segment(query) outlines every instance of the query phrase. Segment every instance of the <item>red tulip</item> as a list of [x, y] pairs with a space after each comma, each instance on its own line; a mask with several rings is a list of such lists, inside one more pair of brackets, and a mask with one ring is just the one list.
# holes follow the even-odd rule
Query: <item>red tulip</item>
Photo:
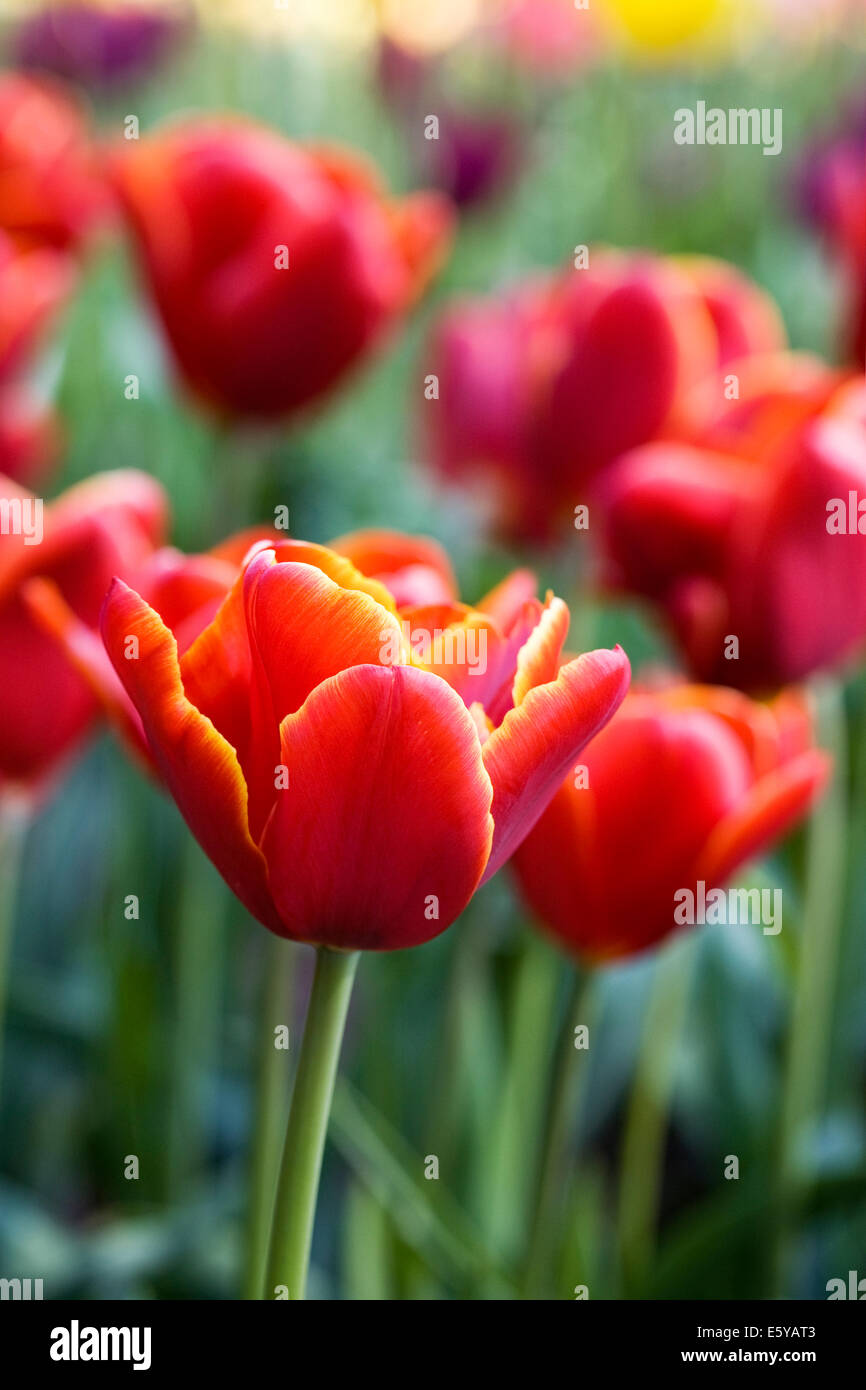
[[[866, 640], [866, 559], [856, 511], [858, 500], [866, 498], [866, 414], [863, 383], [840, 390], [838, 377], [814, 365], [784, 358], [777, 368], [780, 378], [787, 374], [791, 385], [771, 384], [731, 405], [695, 443], [657, 442], [624, 456], [605, 479], [606, 543], [614, 584], [657, 600], [668, 616], [695, 677], [758, 691], [776, 688], [846, 659]], [[832, 520], [844, 503], [844, 525]], [[852, 495], [855, 512], [852, 528], [849, 516]]]
[[65, 255], [49, 248], [20, 251], [4, 233], [0, 231], [0, 475], [29, 486], [40, 477], [52, 460], [57, 446], [59, 432], [51, 410], [33, 399], [21, 380], [44, 331], [66, 298], [74, 279], [72, 263]]
[[689, 892], [697, 912], [708, 894], [722, 887], [741, 864], [765, 852], [805, 814], [824, 784], [830, 766], [826, 756], [809, 746], [809, 720], [796, 695], [785, 695], [770, 705], [761, 705], [729, 689], [681, 685], [653, 693], [632, 692], [611, 722], [594, 738], [536, 826], [513, 858], [519, 889], [540, 921], [569, 951], [600, 962], [634, 954], [663, 941], [687, 918]]
[[577, 753], [623, 699], [630, 670], [621, 650], [593, 652], [558, 668], [569, 612], [559, 599], [517, 603], [518, 583], [492, 597], [509, 622], [453, 602], [398, 609], [390, 591], [333, 550], [292, 540], [255, 549], [214, 619], [180, 656], [173, 634], [142, 596], [118, 580], [106, 600], [102, 626], [107, 652], [141, 718], [152, 753], [189, 826], [230, 886], [253, 915], [279, 935], [338, 948], [390, 949], [422, 943], [445, 930], [484, 878], [496, 871], [536, 820]]
[[[339, 537], [331, 542], [329, 548], [344, 556], [364, 574], [381, 582], [387, 588], [397, 607], [455, 602], [458, 597], [457, 583], [451, 563], [443, 547], [430, 538], [411, 536], [392, 531], [372, 529], [358, 531]], [[535, 584], [533, 578], [531, 592], [526, 597], [535, 596]]]
[[687, 276], [703, 300], [712, 320], [717, 346], [717, 361], [720, 368], [745, 357], [782, 352], [788, 343], [780, 312], [774, 301], [741, 271], [727, 262], [706, 256], [677, 256], [672, 262]]
[[302, 147], [254, 123], [226, 117], [184, 123], [131, 145], [115, 162], [115, 181], [137, 240], [144, 272], [180, 372], [193, 393], [222, 415], [279, 418], [320, 397], [362, 358], [415, 300], [442, 257], [451, 220], [446, 204], [433, 194], [392, 200], [384, 195], [372, 171], [349, 153]]
[[[268, 527], [245, 529], [204, 554], [187, 555], [169, 546], [149, 552], [140, 566], [126, 576], [175, 636], [181, 656], [211, 621], [236, 580], [242, 564], [253, 545], [276, 538]], [[159, 776], [138, 712], [127, 694], [112, 665], [98, 631], [76, 613], [56, 583], [44, 576], [27, 581], [22, 593], [31, 614], [43, 631], [57, 641], [135, 760], [154, 776]]]
[[0, 387], [5, 387], [27, 362], [43, 331], [67, 296], [73, 283], [71, 264], [65, 256], [50, 249], [41, 249], [19, 252], [10, 240], [0, 231]]
[[767, 299], [739, 273], [707, 260], [678, 263], [642, 255], [594, 251], [588, 267], [526, 285], [510, 296], [455, 305], [440, 320], [429, 354], [431, 372], [439, 378], [439, 397], [424, 404], [433, 460], [444, 475], [461, 480], [477, 476], [496, 494], [497, 519], [508, 534], [542, 538], [588, 500], [594, 481], [622, 452], [685, 426], [687, 406], [698, 383], [712, 377], [733, 352], [778, 346], [782, 329]]
[[21, 485], [31, 487], [47, 473], [59, 449], [60, 431], [56, 419], [51, 411], [18, 388], [0, 389], [0, 474]]
[[81, 623], [93, 629], [112, 576], [135, 571], [161, 535], [165, 508], [161, 488], [148, 476], [131, 471], [101, 474], [73, 488], [39, 512], [40, 501], [7, 479], [0, 479], [2, 526], [0, 533], [0, 648], [6, 677], [0, 683], [0, 781], [38, 786], [79, 743], [97, 713], [97, 703], [86, 683], [57, 644], [34, 619], [23, 594], [28, 583], [40, 575], [52, 580]]
[[76, 249], [106, 211], [106, 193], [96, 171], [96, 163], [81, 108], [58, 83], [13, 72], [0, 75], [0, 227], [22, 244], [48, 245], [66, 250]]

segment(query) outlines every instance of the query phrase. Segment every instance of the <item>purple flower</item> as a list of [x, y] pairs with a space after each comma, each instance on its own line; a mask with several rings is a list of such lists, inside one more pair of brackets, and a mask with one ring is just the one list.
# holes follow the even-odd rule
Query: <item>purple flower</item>
[[437, 187], [449, 195], [458, 206], [465, 207], [486, 202], [507, 191], [516, 179], [523, 162], [523, 141], [517, 124], [507, 115], [448, 109], [440, 117], [439, 140], [428, 142], [433, 164], [430, 177]]
[[48, 6], [19, 25], [12, 43], [12, 61], [20, 67], [52, 73], [92, 90], [106, 90], [145, 79], [166, 60], [189, 31], [193, 15], [185, 2], [172, 7], [150, 8], [146, 4], [126, 5], [108, 9], [81, 1], [61, 7]]

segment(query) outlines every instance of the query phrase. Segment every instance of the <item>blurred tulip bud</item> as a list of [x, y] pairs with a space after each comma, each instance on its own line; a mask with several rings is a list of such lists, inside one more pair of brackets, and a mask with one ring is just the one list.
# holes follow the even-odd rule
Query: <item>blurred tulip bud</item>
[[91, 631], [97, 626], [102, 603], [113, 575], [135, 573], [163, 534], [166, 507], [162, 491], [153, 479], [132, 470], [95, 475], [47, 505], [8, 479], [0, 479], [0, 639], [4, 679], [0, 680], [0, 783], [44, 784], [89, 731], [99, 706], [88, 685], [53, 637], [45, 632], [33, 614], [26, 598], [27, 585], [37, 578], [51, 580], [76, 618]]
[[0, 73], [0, 227], [22, 245], [45, 245], [69, 251], [80, 248], [96, 224], [107, 214], [108, 200], [82, 109], [57, 82], [14, 72]]
[[[602, 498], [606, 547], [613, 584], [658, 601], [670, 620], [691, 671], [698, 677], [754, 691], [772, 690], [849, 658], [866, 641], [866, 555], [857, 526], [859, 499], [866, 498], [866, 388], [861, 381], [841, 388], [838, 375], [809, 360], [786, 355], [771, 364], [756, 359], [757, 381], [690, 442], [656, 442], [625, 455], [607, 474]], [[848, 521], [853, 496], [855, 521], [853, 533]]]
[[718, 892], [740, 865], [766, 852], [804, 816], [823, 787], [829, 771], [827, 756], [812, 748], [808, 713], [800, 697], [788, 693], [766, 706], [728, 689], [673, 684], [668, 689], [632, 691], [617, 714], [582, 753], [583, 779], [568, 777], [512, 861], [517, 883], [532, 911], [565, 949], [589, 960], [611, 961], [657, 945], [681, 926], [707, 920], [750, 922], [775, 935], [782, 925], [777, 889], [769, 903], [760, 894], [720, 901]]
[[717, 376], [719, 367], [733, 350], [776, 344], [782, 331], [772, 307], [746, 278], [712, 261], [678, 263], [651, 256], [579, 247], [573, 270], [524, 284], [510, 295], [453, 304], [438, 321], [425, 363], [439, 380], [439, 398], [422, 413], [432, 459], [443, 476], [467, 482], [480, 479], [495, 497], [499, 525], [507, 535], [543, 539], [568, 521], [605, 469], [624, 451], [683, 428], [698, 383]]
[[417, 299], [445, 253], [452, 222], [448, 204], [437, 195], [418, 194], [394, 201], [384, 194], [373, 171], [353, 155], [334, 149], [306, 149], [253, 122], [227, 117], [186, 122], [133, 143], [114, 159], [114, 180], [134, 232], [144, 273], [180, 373], [194, 395], [222, 416], [271, 418], [288, 415], [323, 395], [369, 352]]

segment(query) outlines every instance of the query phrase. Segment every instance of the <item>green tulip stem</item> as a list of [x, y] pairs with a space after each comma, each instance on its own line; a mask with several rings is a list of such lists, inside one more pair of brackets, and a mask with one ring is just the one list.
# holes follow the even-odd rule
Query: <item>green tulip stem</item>
[[323, 1152], [345, 1022], [360, 953], [318, 948], [314, 979], [286, 1133], [278, 1183], [267, 1275], [266, 1296], [304, 1299]]
[[279, 1167], [281, 1137], [285, 1128], [289, 1096], [289, 1052], [277, 1046], [276, 1028], [285, 1024], [289, 993], [286, 966], [290, 964], [291, 944], [269, 932], [262, 961], [263, 973], [257, 1030], [255, 1117], [250, 1160], [250, 1181], [243, 1291], [245, 1299], [260, 1299], [263, 1285]]

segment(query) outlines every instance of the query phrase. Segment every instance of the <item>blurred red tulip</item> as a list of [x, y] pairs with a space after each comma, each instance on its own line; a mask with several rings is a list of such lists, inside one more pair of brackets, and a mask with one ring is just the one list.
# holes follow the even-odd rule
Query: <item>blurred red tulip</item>
[[[253, 545], [277, 539], [269, 527], [259, 527], [241, 531], [204, 554], [187, 555], [169, 545], [149, 552], [139, 567], [125, 575], [174, 635], [181, 656], [214, 617], [237, 578], [244, 560]], [[135, 760], [154, 776], [159, 776], [139, 716], [112, 665], [97, 629], [77, 614], [55, 581], [44, 576], [27, 581], [22, 592], [30, 613], [45, 633], [55, 638]]]
[[715, 376], [732, 353], [778, 346], [783, 339], [780, 323], [766, 297], [740, 273], [708, 260], [678, 262], [601, 250], [592, 252], [589, 267], [525, 285], [510, 297], [454, 305], [439, 321], [430, 352], [430, 369], [439, 379], [439, 398], [424, 403], [432, 456], [441, 473], [456, 480], [479, 475], [494, 490], [499, 521], [507, 534], [542, 539], [588, 498], [595, 479], [620, 453], [684, 426], [686, 407], [700, 382]]
[[[372, 529], [352, 532], [330, 542], [329, 548], [344, 556], [367, 577], [376, 579], [386, 587], [398, 608], [456, 601], [458, 597], [457, 583], [450, 560], [443, 547], [430, 538], [406, 535], [395, 531]], [[535, 594], [534, 579], [531, 594]]]
[[59, 84], [13, 72], [0, 73], [0, 227], [22, 245], [46, 245], [65, 250], [76, 249], [106, 211], [107, 201], [81, 109]]
[[787, 345], [787, 336], [779, 310], [772, 298], [736, 267], [722, 260], [704, 256], [679, 256], [672, 259], [677, 268], [687, 276], [701, 297], [712, 319], [717, 345], [717, 361], [719, 368], [746, 357], [782, 352]]
[[6, 235], [0, 232], [0, 386], [6, 386], [25, 364], [44, 330], [67, 296], [73, 283], [72, 264], [65, 255], [47, 248], [20, 252]]
[[114, 160], [115, 181], [138, 242], [144, 271], [179, 369], [191, 391], [220, 414], [242, 417], [279, 417], [299, 409], [331, 388], [412, 304], [443, 257], [452, 218], [445, 200], [424, 193], [393, 201], [383, 193], [372, 170], [348, 152], [300, 147], [274, 132], [236, 117], [188, 122], [142, 140]]
[[[558, 668], [569, 612], [559, 599], [525, 601], [525, 575], [495, 592], [490, 601], [509, 622], [451, 601], [398, 609], [390, 590], [333, 550], [293, 540], [255, 548], [214, 619], [179, 657], [173, 633], [139, 594], [118, 580], [103, 611], [103, 637], [112, 662], [139, 714], [154, 757], [189, 826], [230, 886], [252, 914], [279, 935], [338, 948], [390, 949], [422, 943], [443, 931], [462, 910], [483, 877], [494, 873], [533, 824], [580, 749], [614, 712], [628, 687], [629, 665], [621, 650], [593, 652]], [[391, 572], [402, 576], [438, 568], [428, 545], [406, 546]], [[359, 540], [382, 571], [381, 555], [397, 550], [394, 536]]]
[[57, 451], [60, 431], [54, 416], [49, 408], [35, 399], [21, 379], [45, 330], [67, 297], [74, 280], [74, 265], [66, 254], [46, 247], [23, 251], [18, 249], [9, 237], [0, 230], [0, 475], [24, 486], [31, 486], [44, 476]]
[[151, 478], [131, 470], [96, 475], [42, 508], [42, 501], [6, 479], [0, 479], [0, 644], [6, 676], [0, 684], [0, 782], [39, 784], [71, 752], [87, 731], [97, 711], [97, 703], [87, 685], [55, 641], [34, 618], [25, 598], [26, 585], [39, 575], [52, 580], [77, 618], [91, 629], [97, 624], [101, 605], [113, 575], [134, 573], [162, 535], [165, 512], [163, 492]]
[[606, 519], [606, 545], [614, 584], [657, 600], [668, 614], [693, 675], [750, 690], [770, 690], [842, 661], [866, 640], [866, 563], [858, 505], [866, 512], [866, 387], [862, 382], [840, 388], [838, 376], [809, 361], [784, 356], [771, 366], [759, 363], [760, 385], [724, 410], [703, 434], [691, 441], [653, 443], [624, 456], [606, 477], [602, 501]]
[[598, 962], [635, 954], [657, 944], [676, 930], [686, 912], [674, 916], [691, 892], [695, 902], [723, 885], [740, 865], [766, 851], [804, 815], [825, 783], [830, 761], [810, 745], [809, 720], [797, 696], [786, 694], [770, 705], [761, 705], [729, 689], [680, 685], [652, 693], [633, 691], [610, 723], [596, 736], [512, 860], [519, 888], [538, 918], [569, 951]]
[[0, 474], [23, 486], [31, 488], [45, 477], [59, 450], [61, 430], [53, 412], [18, 387], [0, 389]]

